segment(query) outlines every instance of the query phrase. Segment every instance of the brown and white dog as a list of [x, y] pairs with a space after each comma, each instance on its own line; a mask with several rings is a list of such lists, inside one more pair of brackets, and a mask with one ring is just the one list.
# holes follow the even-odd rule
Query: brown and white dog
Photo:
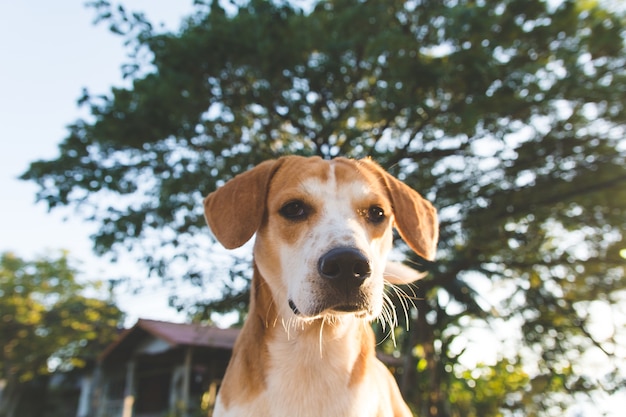
[[387, 256], [392, 246], [392, 227], [396, 227], [404, 241], [419, 255], [431, 261], [434, 257], [438, 236], [436, 211], [428, 201], [370, 160], [323, 159], [289, 156], [265, 162], [231, 180], [204, 200], [205, 217], [217, 240], [229, 249], [241, 246], [256, 233], [250, 311], [236, 344], [220, 390], [214, 416], [219, 417], [355, 417], [412, 416], [392, 375], [376, 357], [374, 334], [368, 322], [380, 316], [394, 314], [391, 306], [384, 307], [384, 283], [411, 282], [421, 275], [407, 267], [385, 274]]

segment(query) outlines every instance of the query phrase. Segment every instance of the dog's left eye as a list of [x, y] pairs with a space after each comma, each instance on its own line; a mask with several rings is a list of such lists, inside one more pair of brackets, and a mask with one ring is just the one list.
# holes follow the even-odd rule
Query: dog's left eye
[[368, 221], [375, 224], [378, 224], [385, 220], [386, 216], [384, 211], [381, 207], [377, 206], [371, 206], [367, 211], [367, 212], [366, 216]]
[[309, 212], [309, 208], [306, 204], [301, 201], [295, 200], [296, 201], [291, 201], [282, 206], [279, 212], [284, 218], [292, 220], [301, 220], [306, 218]]

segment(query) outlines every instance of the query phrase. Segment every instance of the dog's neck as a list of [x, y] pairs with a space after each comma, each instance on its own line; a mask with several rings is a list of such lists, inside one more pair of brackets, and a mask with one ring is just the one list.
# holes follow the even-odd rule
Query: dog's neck
[[231, 396], [249, 400], [264, 392], [276, 390], [290, 389], [282, 386], [305, 378], [316, 381], [326, 390], [349, 389], [353, 384], [357, 384], [366, 372], [369, 361], [375, 355], [372, 329], [368, 324], [352, 315], [347, 315], [334, 319], [323, 319], [307, 320], [281, 317], [266, 281], [255, 267], [251, 289], [251, 299], [249, 313], [236, 346], [227, 376], [239, 381], [249, 381], [242, 390], [241, 384], [230, 384], [225, 380], [222, 392], [223, 400], [229, 402]]

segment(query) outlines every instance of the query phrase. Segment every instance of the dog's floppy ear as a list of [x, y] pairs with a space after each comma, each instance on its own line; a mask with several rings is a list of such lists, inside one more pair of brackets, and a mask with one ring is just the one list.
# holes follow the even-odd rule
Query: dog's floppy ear
[[262, 163], [250, 170], [238, 175], [229, 181], [223, 186], [207, 196], [204, 200], [204, 210], [205, 218], [216, 239], [225, 247], [229, 249], [240, 247], [252, 237], [261, 224], [264, 214], [267, 190], [271, 178], [279, 164], [279, 160], [270, 160]]
[[434, 260], [439, 233], [437, 215], [436, 210], [430, 202], [426, 200], [418, 193], [388, 173], [372, 160], [361, 160], [371, 169], [375, 170], [378, 174], [389, 193], [392, 203], [396, 229], [399, 231], [401, 237], [416, 254], [430, 261]]

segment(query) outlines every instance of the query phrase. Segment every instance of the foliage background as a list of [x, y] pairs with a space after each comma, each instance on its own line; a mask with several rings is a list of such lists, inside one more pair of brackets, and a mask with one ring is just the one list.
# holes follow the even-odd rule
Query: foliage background
[[[93, 2], [101, 21], [128, 41], [132, 56], [123, 69], [133, 83], [132, 88], [115, 88], [106, 96], [91, 96], [87, 90], [81, 100], [92, 116], [72, 124], [58, 159], [35, 162], [23, 176], [40, 184], [39, 197], [51, 206], [74, 205], [101, 227], [93, 239], [100, 253], [130, 250], [146, 261], [154, 275], [171, 280], [180, 275], [202, 288], [224, 286], [220, 298], [178, 299], [174, 293], [171, 302], [182, 307], [194, 301], [190, 314], [200, 318], [246, 307], [241, 282], [247, 275], [246, 262], [233, 261], [233, 275], [218, 274], [225, 260], [207, 256], [213, 244], [204, 231], [200, 202], [204, 194], [263, 159], [288, 153], [371, 156], [434, 202], [441, 212], [442, 239], [437, 263], [429, 279], [421, 282], [409, 315], [412, 332], [398, 334], [399, 346], [384, 346], [404, 356], [403, 391], [421, 415], [560, 415], [584, 393], [613, 393], [623, 387], [623, 300], [624, 160], [624, 16], [595, 2], [488, 1], [355, 2], [346, 0], [320, 3], [306, 14], [289, 4], [253, 1], [237, 7], [200, 3], [178, 33], [158, 33], [141, 14], [131, 14], [104, 1]], [[489, 365], [468, 366], [462, 358], [478, 328], [494, 329], [485, 333], [503, 348]], [[602, 370], [588, 369], [590, 351], [604, 356]], [[592, 312], [610, 312], [599, 335]]]
[[0, 352], [0, 379], [3, 383], [0, 399], [0, 416], [21, 415], [20, 407], [38, 408], [46, 406], [45, 397], [34, 403], [26, 394], [29, 389], [40, 384], [45, 386], [46, 377], [55, 372], [70, 372], [75, 369], [93, 366], [97, 356], [116, 336], [123, 316], [120, 310], [109, 300], [98, 297], [101, 292], [96, 283], [84, 284], [77, 281], [75, 270], [69, 265], [66, 253], [27, 261], [7, 252], [0, 256], [0, 340], [2, 344]]

